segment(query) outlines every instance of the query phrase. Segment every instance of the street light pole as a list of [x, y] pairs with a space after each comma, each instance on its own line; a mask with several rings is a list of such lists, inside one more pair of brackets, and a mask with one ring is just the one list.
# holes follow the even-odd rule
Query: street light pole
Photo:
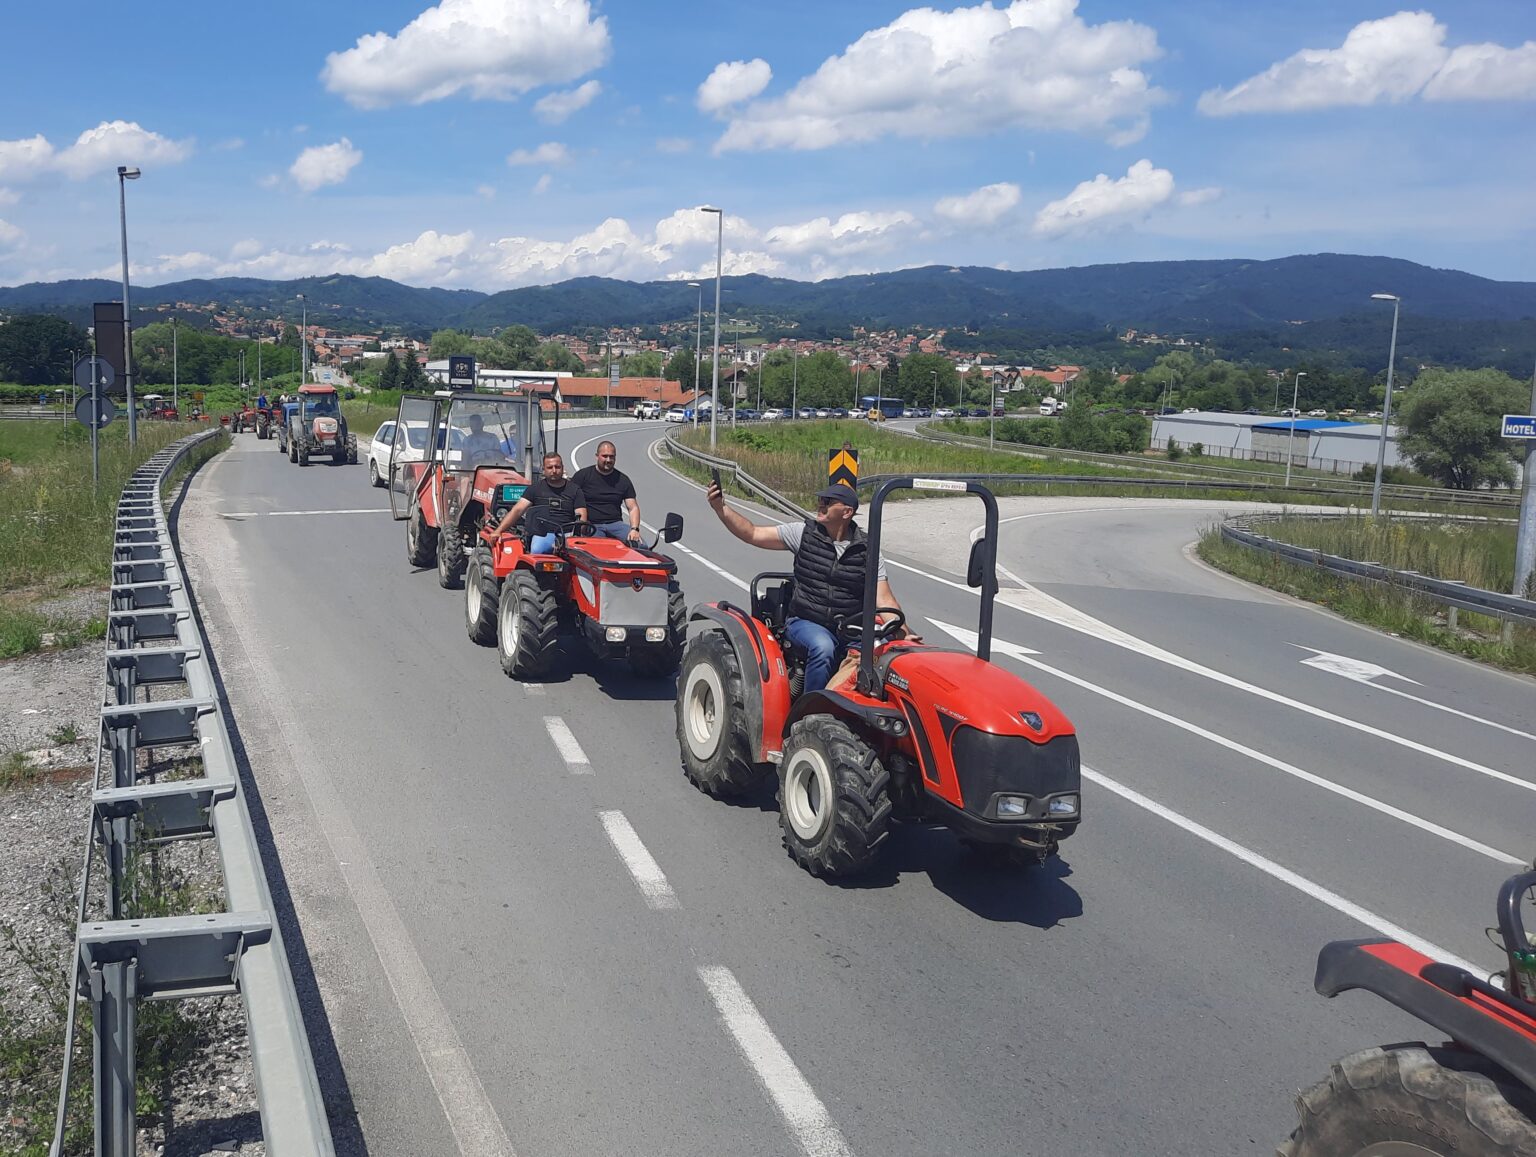
[[179, 354], [177, 340], [177, 320], [174, 314], [171, 319], [173, 339], [173, 410], [180, 419], [179, 406]]
[[297, 296], [301, 303], [301, 386], [307, 382], [308, 366], [307, 327], [307, 302], [305, 294], [300, 293]]
[[1304, 371], [1298, 371], [1295, 378], [1295, 383], [1293, 387], [1293, 404], [1291, 408], [1289, 433], [1286, 456], [1286, 465], [1285, 486], [1288, 487], [1290, 483], [1292, 462], [1294, 454], [1294, 433], [1298, 407], [1299, 389], [1299, 378], [1308, 374]]
[[696, 312], [696, 334], [695, 371], [692, 384], [693, 390], [692, 406], [693, 416], [692, 425], [696, 431], [698, 425], [699, 379], [701, 356], [702, 284], [695, 282], [688, 282], [689, 286], [698, 289], [698, 302]]
[[[937, 410], [937, 370], [931, 370], [930, 373], [932, 379], [933, 389], [933, 399], [932, 410]], [[937, 416], [931, 412], [930, 417]]]
[[716, 214], [718, 219], [717, 234], [717, 272], [715, 283], [714, 332], [710, 434], [710, 447], [713, 452], [717, 445], [720, 324], [720, 305], [721, 281], [723, 266], [723, 209], [710, 206], [701, 206], [699, 211]]
[[1395, 348], [1401, 299], [1394, 295], [1380, 293], [1371, 295], [1373, 300], [1389, 300], [1393, 302], [1394, 310], [1389, 356], [1388, 374], [1378, 447], [1378, 454], [1373, 484], [1371, 513], [1373, 518], [1379, 516], [1381, 491], [1388, 423], [1391, 415], [1391, 401], [1395, 364]]
[[798, 345], [792, 350], [792, 393], [791, 420], [798, 420], [798, 383], [797, 379], [798, 363]]
[[132, 381], [132, 355], [131, 314], [129, 300], [129, 270], [126, 225], [126, 208], [125, 181], [139, 179], [142, 171], [137, 167], [117, 166], [120, 191], [120, 222], [122, 257], [124, 379], [128, 420], [128, 434], [130, 446], [137, 446], [137, 424]]

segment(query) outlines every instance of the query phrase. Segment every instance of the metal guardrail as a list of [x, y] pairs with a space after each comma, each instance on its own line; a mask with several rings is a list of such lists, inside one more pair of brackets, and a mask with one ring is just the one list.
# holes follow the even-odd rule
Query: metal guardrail
[[34, 406], [0, 406], [0, 420], [9, 421], [24, 420], [65, 420], [73, 418], [73, 411]]
[[[1068, 461], [1075, 460], [1193, 477], [1210, 476], [1237, 482], [1248, 479], [1245, 489], [1287, 492], [1286, 486], [1267, 480], [1265, 473], [1245, 471], [1213, 464], [1180, 462], [1177, 466], [1166, 466], [1139, 456], [1082, 451], [1066, 451], [1053, 447], [1026, 447], [1021, 444], [998, 443], [997, 451], [1031, 457]], [[1457, 491], [1397, 484], [1383, 484], [1383, 497], [1457, 505], [1495, 507], [1518, 507], [1520, 495]], [[1293, 479], [1289, 492], [1301, 491], [1350, 496], [1369, 497], [1373, 484], [1349, 479], [1312, 480], [1304, 478]], [[976, 448], [989, 445], [988, 439], [933, 428], [930, 423], [922, 422], [913, 430], [915, 436], [929, 440]]]
[[[1512, 622], [1536, 623], [1536, 601], [1468, 586], [1454, 581], [1436, 579], [1413, 572], [1401, 571], [1371, 562], [1359, 562], [1313, 549], [1285, 543], [1249, 528], [1292, 515], [1262, 514], [1241, 516], [1224, 521], [1220, 527], [1223, 538], [1249, 548], [1275, 554], [1294, 562], [1352, 580], [1390, 585], [1413, 591], [1451, 608], [1466, 610], [1499, 618], [1505, 624], [1506, 634]], [[1311, 514], [1312, 518], [1342, 518], [1351, 516]]]
[[[334, 1151], [309, 1044], [204, 639], [199, 630], [160, 495], [163, 480], [191, 449], [220, 432], [213, 428], [178, 440], [138, 468], [118, 500], [105, 661], [105, 689], [96, 756], [97, 785], [109, 760], [113, 784], [95, 792], [78, 900], [76, 950], [71, 977], [78, 999], [70, 1004], [52, 1156], [59, 1157], [65, 1131], [76, 1006], [82, 998], [92, 1006], [95, 1153], [107, 1157], [133, 1157], [136, 1152], [135, 1026], [137, 1002], [239, 993], [243, 999], [266, 1152], [277, 1157], [325, 1157]], [[142, 919], [124, 916], [133, 855], [156, 844], [199, 837], [216, 840], [226, 912]], [[138, 753], [197, 744], [202, 764], [202, 777], [157, 782], [140, 774]], [[98, 847], [106, 863], [107, 920], [86, 920], [91, 868]], [[174, 698], [149, 699], [154, 687], [173, 689]]]
[[808, 512], [756, 479], [731, 459], [710, 454], [687, 447], [676, 440], [677, 431], [669, 428], [665, 432], [665, 443], [669, 452], [703, 465], [726, 471], [744, 488], [755, 494], [767, 504], [792, 517], [803, 518]]

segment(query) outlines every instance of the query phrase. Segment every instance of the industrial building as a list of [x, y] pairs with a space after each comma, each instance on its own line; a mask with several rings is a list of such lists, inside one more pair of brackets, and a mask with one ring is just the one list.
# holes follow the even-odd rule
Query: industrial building
[[[1292, 465], [1348, 475], [1376, 463], [1381, 434], [1380, 425], [1315, 418], [1277, 418], [1271, 415], [1254, 415], [1204, 411], [1155, 416], [1150, 444], [1153, 449], [1166, 449], [1170, 440], [1186, 450], [1199, 443], [1203, 455], [1284, 463], [1288, 444], [1292, 447]], [[1398, 427], [1387, 427], [1385, 465], [1400, 464], [1397, 443]]]

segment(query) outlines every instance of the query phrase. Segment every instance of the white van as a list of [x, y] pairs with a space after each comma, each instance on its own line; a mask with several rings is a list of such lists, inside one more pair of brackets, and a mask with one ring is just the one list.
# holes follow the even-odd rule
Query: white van
[[659, 401], [651, 400], [642, 400], [633, 407], [634, 416], [638, 419], [654, 419], [660, 417], [663, 412]]
[[1054, 416], [1063, 408], [1060, 400], [1054, 397], [1046, 397], [1042, 401], [1039, 407], [1039, 413], [1043, 416]]

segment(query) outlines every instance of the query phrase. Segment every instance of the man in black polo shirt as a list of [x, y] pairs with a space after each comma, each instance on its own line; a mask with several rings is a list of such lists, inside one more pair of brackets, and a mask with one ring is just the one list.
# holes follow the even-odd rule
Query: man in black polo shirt
[[635, 545], [641, 541], [641, 516], [635, 489], [628, 476], [616, 468], [616, 448], [613, 442], [605, 440], [597, 446], [596, 464], [580, 468], [571, 481], [580, 488], [588, 503], [589, 517], [597, 533]]
[[531, 536], [529, 550], [535, 554], [545, 554], [553, 550], [558, 532], [568, 531], [575, 523], [587, 521], [588, 512], [585, 496], [573, 480], [565, 478], [563, 460], [558, 452], [544, 454], [542, 465], [543, 477], [530, 484], [524, 494], [495, 527], [495, 534], [504, 533], [514, 528], [527, 514]]
[[[853, 523], [859, 501], [855, 489], [837, 484], [818, 492], [816, 517], [799, 524], [759, 526], [725, 504], [720, 488], [712, 482], [706, 494], [710, 505], [733, 536], [756, 547], [794, 552], [794, 588], [785, 629], [790, 641], [804, 648], [807, 654], [804, 693], [824, 689], [847, 642], [833, 633], [837, 621], [856, 622], [862, 613], [867, 568], [870, 564], [864, 532]], [[901, 609], [889, 584], [883, 559], [877, 559], [877, 607]], [[915, 640], [919, 637], [903, 627], [904, 637]]]

